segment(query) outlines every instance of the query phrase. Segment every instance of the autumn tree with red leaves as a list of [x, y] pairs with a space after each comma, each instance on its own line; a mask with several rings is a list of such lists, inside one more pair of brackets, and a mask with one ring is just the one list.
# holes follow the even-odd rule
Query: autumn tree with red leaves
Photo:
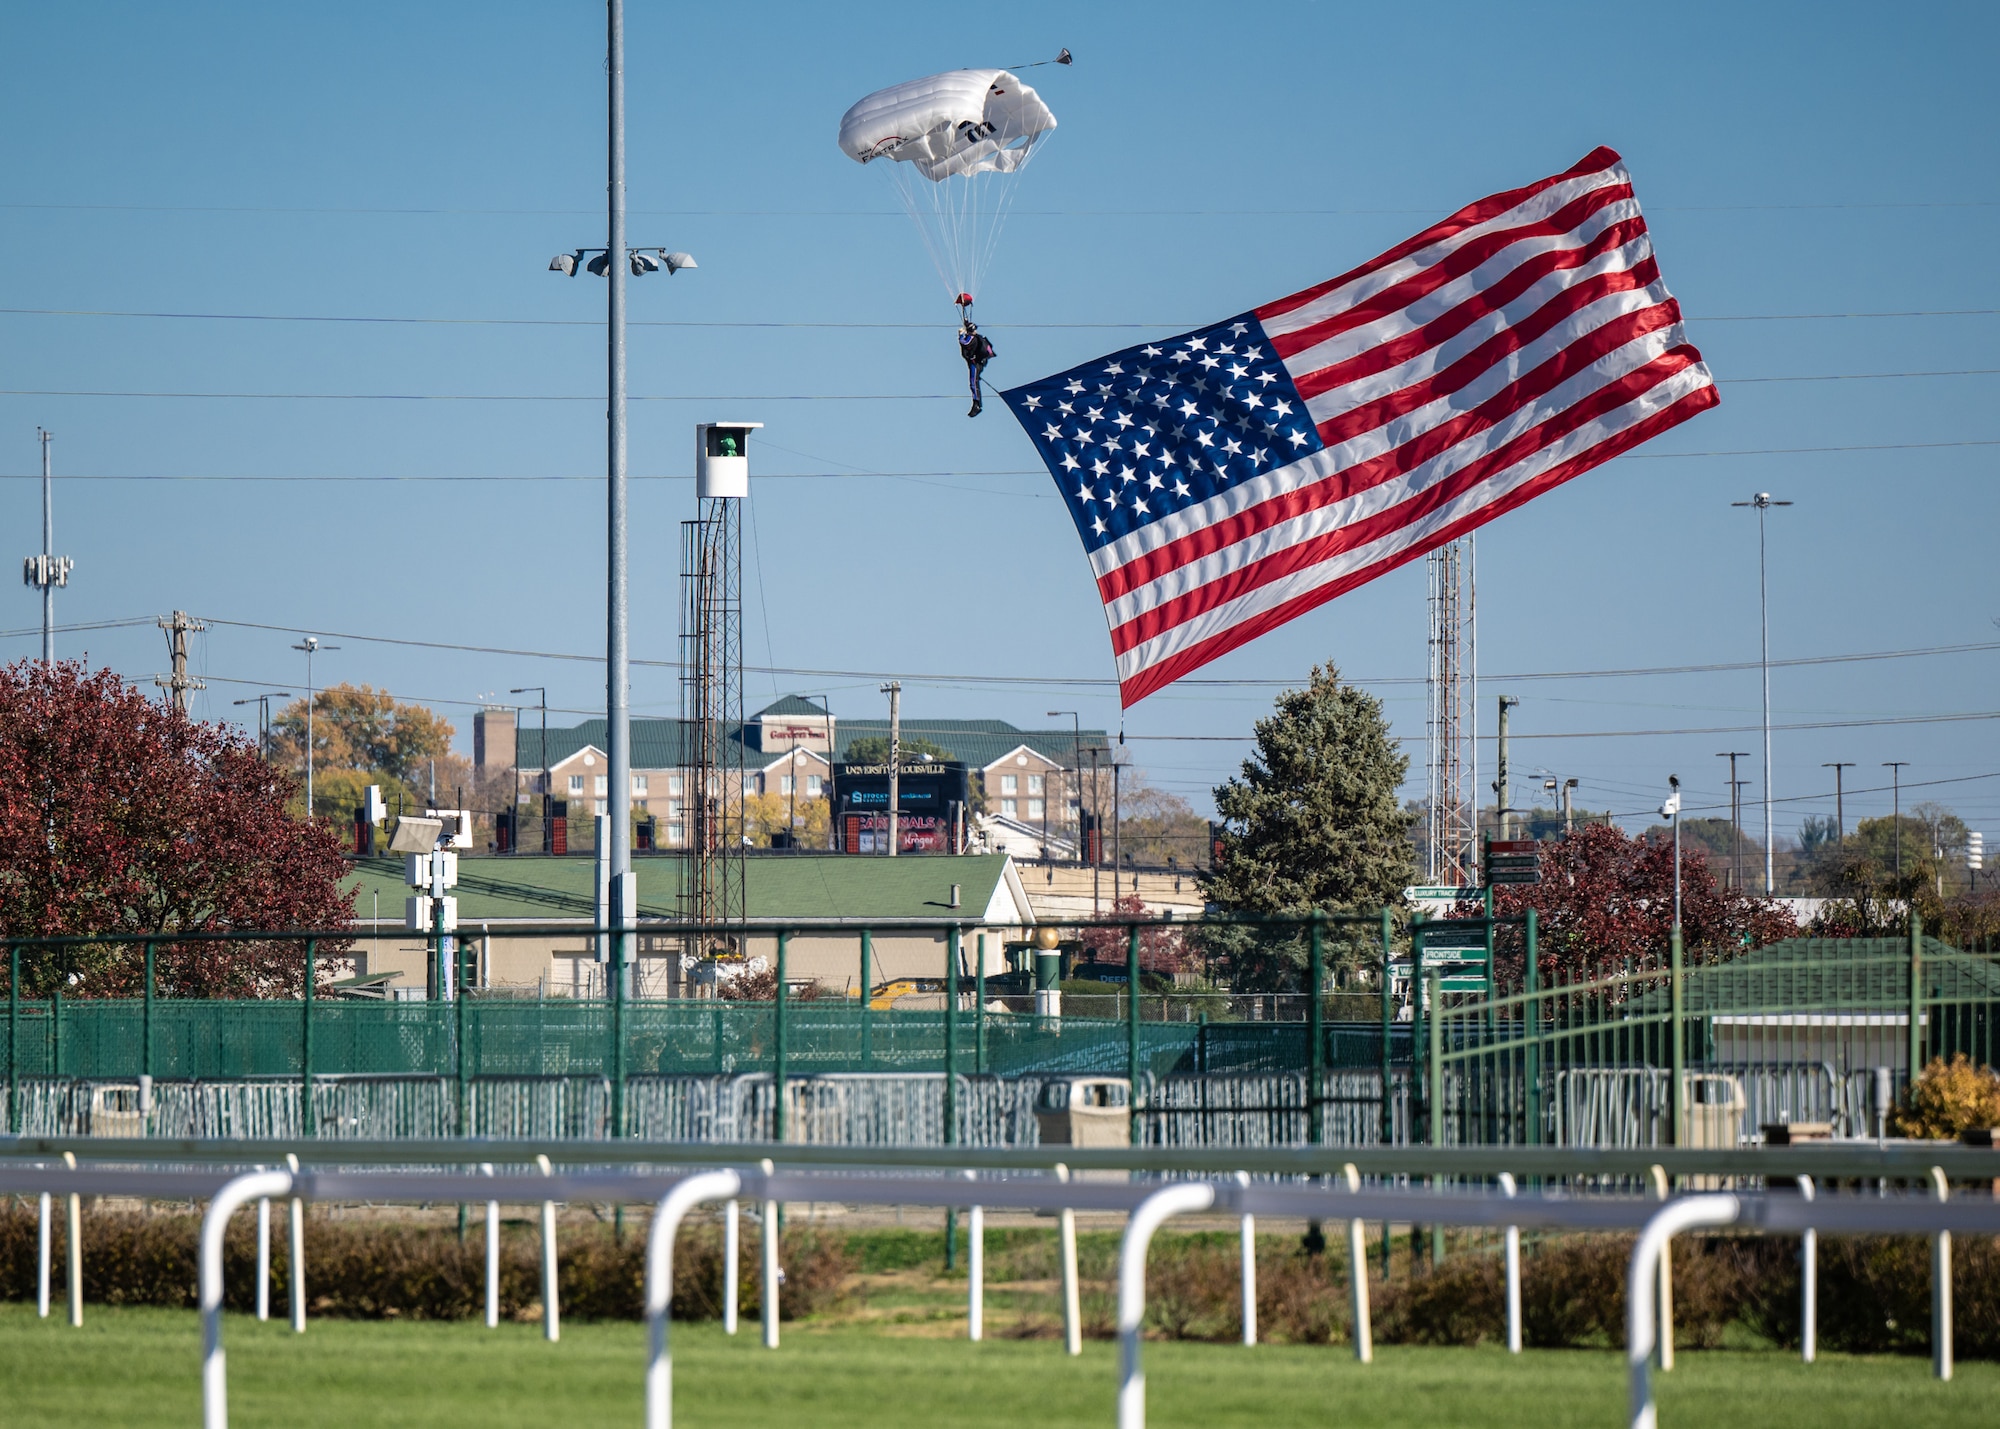
[[[262, 760], [251, 742], [220, 725], [203, 723], [147, 699], [108, 669], [89, 675], [81, 664], [24, 661], [0, 670], [0, 937], [96, 934], [156, 935], [156, 991], [169, 997], [222, 998], [299, 995], [304, 982], [304, 947], [297, 940], [238, 943], [171, 941], [174, 933], [346, 928], [352, 919], [352, 895], [340, 889], [345, 870], [339, 839], [327, 828], [294, 820], [284, 810], [294, 781]], [[134, 996], [143, 990], [143, 942], [20, 949], [23, 995]], [[344, 942], [322, 942], [320, 968], [330, 974]]]
[[[1592, 976], [1630, 959], [1636, 964], [1666, 956], [1673, 922], [1673, 846], [1670, 840], [1629, 836], [1612, 824], [1592, 824], [1540, 844], [1540, 885], [1499, 885], [1494, 891], [1495, 916], [1515, 918], [1532, 906], [1538, 913], [1538, 966], [1543, 985]], [[1684, 843], [1681, 857], [1683, 941], [1687, 963], [1711, 961], [1747, 946], [1754, 947], [1798, 935], [1797, 923], [1783, 905], [1721, 886], [1701, 851]], [[1498, 947], [1496, 972], [1505, 983], [1518, 979], [1523, 971], [1521, 944], [1511, 937]], [[1460, 904], [1456, 916], [1478, 916], [1478, 905]]]
[[[1181, 929], [1162, 926], [1148, 926], [1140, 928], [1140, 964], [1142, 972], [1169, 978], [1189, 968], [1189, 955]], [[1086, 952], [1086, 961], [1125, 965], [1128, 954], [1129, 933], [1126, 929], [1095, 927], [1080, 930], [1080, 940]], [[1117, 897], [1108, 916], [1152, 920], [1159, 916], [1148, 910], [1142, 898], [1135, 893]]]

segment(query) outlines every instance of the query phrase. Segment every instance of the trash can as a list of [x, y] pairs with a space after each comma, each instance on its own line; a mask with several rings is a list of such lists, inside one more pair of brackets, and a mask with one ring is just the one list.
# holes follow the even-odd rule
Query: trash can
[[1125, 1079], [1106, 1077], [1076, 1077], [1045, 1083], [1035, 1109], [1042, 1144], [1087, 1147], [1122, 1147], [1130, 1144], [1129, 1085]]

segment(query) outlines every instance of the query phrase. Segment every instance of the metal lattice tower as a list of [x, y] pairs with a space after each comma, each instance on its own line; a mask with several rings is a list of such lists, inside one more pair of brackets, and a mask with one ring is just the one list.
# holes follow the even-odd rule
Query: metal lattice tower
[[[699, 925], [741, 925], [746, 915], [744, 837], [746, 830], [743, 789], [743, 696], [740, 499], [719, 497], [700, 500], [700, 519], [682, 523], [680, 638], [682, 721], [686, 827], [679, 909], [681, 919]], [[724, 933], [687, 934], [682, 954], [695, 959], [741, 952], [743, 942]]]
[[1427, 882], [1433, 885], [1465, 885], [1475, 881], [1477, 861], [1473, 664], [1467, 541], [1458, 541], [1435, 550], [1428, 556], [1430, 631], [1426, 736], [1427, 752]]

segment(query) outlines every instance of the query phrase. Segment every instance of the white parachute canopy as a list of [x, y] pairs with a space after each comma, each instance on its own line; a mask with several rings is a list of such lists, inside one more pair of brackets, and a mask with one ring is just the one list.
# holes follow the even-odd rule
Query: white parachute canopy
[[842, 118], [839, 141], [842, 150], [855, 160], [888, 173], [907, 212], [917, 224], [933, 262], [953, 297], [976, 293], [1013, 195], [1016, 178], [1058, 122], [1034, 89], [1007, 70], [977, 69], [949, 72], [889, 87], [858, 100]]

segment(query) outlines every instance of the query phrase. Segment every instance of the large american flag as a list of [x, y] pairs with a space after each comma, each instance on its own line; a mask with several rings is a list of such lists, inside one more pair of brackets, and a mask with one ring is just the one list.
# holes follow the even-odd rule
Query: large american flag
[[1240, 645], [1461, 535], [1718, 403], [1718, 394], [1660, 275], [1627, 169], [1616, 152], [1600, 147], [1567, 172], [1476, 202], [1350, 272], [1237, 317], [1103, 357], [1003, 393], [1049, 466], [1083, 538], [1107, 613], [1125, 707]]

